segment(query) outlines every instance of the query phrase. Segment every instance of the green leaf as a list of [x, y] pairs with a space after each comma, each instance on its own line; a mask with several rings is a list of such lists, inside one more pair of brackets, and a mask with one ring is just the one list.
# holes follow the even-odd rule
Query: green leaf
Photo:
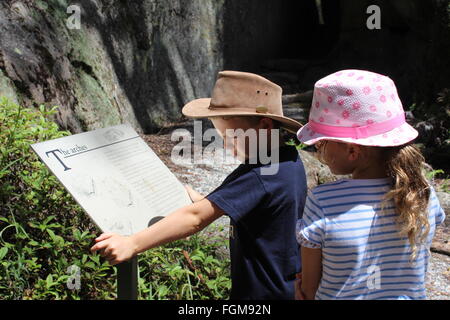
[[47, 288], [49, 288], [54, 284], [53, 281], [53, 276], [50, 274], [49, 274], [46, 279], [46, 284]]
[[9, 223], [9, 220], [5, 217], [0, 217], [0, 221], [5, 221], [3, 222]]
[[38, 242], [34, 240], [30, 240], [28, 243], [29, 245], [34, 246], [38, 246], [41, 244], [39, 243]]
[[54, 232], [50, 229], [48, 229], [46, 230], [53, 242], [56, 242], [56, 236]]
[[8, 248], [7, 247], [3, 247], [1, 248], [0, 249], [0, 260], [4, 258], [8, 252]]

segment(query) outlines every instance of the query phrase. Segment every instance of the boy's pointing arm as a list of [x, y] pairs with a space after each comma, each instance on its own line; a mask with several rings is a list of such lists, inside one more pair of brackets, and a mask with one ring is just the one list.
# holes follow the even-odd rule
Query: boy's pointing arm
[[140, 253], [157, 246], [173, 241], [187, 237], [201, 230], [225, 213], [221, 209], [207, 199], [203, 199], [190, 205], [180, 208], [161, 220], [149, 227], [137, 233], [130, 236], [123, 236], [111, 233], [105, 233], [96, 239], [96, 243], [91, 249], [92, 252], [99, 250], [101, 255], [107, 259], [112, 266], [127, 260]]

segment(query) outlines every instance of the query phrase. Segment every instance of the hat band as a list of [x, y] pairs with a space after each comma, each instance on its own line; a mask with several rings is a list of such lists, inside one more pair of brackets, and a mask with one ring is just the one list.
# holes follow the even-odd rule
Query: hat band
[[224, 110], [236, 112], [245, 112], [252, 113], [271, 114], [266, 106], [259, 106], [252, 108], [248, 107], [239, 107], [220, 105], [215, 105], [211, 103], [210, 104], [208, 108], [210, 110]]
[[401, 112], [401, 114], [389, 120], [364, 126], [356, 127], [343, 127], [326, 125], [317, 123], [312, 120], [309, 120], [309, 125], [312, 130], [318, 133], [329, 136], [335, 137], [350, 138], [359, 139], [366, 138], [388, 132], [400, 126], [405, 123], [405, 114]]

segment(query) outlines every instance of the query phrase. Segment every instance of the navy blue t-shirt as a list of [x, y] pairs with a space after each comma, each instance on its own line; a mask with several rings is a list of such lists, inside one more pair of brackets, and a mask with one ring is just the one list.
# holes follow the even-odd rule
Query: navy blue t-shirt
[[301, 217], [306, 197], [307, 188], [304, 167], [294, 146], [286, 146], [279, 149], [278, 170], [276, 174], [269, 175], [260, 170], [271, 165], [251, 164], [242, 164], [233, 171], [218, 188], [208, 195], [207, 199], [215, 204], [225, 212], [230, 218], [230, 245], [232, 290], [230, 299], [294, 299], [294, 284], [295, 274], [301, 271], [299, 248], [295, 235], [295, 229], [296, 221]]

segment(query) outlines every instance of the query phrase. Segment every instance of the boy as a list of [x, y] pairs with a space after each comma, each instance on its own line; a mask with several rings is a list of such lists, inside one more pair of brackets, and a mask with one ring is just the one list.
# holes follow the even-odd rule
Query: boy
[[[299, 248], [295, 238], [295, 223], [302, 213], [306, 196], [306, 179], [304, 169], [295, 147], [282, 145], [272, 135], [280, 126], [295, 133], [302, 125], [297, 122], [282, 115], [281, 88], [268, 80], [255, 74], [232, 71], [222, 71], [219, 75], [213, 91], [212, 98], [197, 99], [184, 106], [182, 114], [194, 118], [209, 117], [219, 134], [224, 138], [226, 148], [230, 149], [243, 163], [227, 177], [221, 186], [205, 197], [187, 187], [194, 204], [180, 208], [160, 221], [140, 232], [128, 237], [111, 234], [103, 234], [96, 240], [97, 244], [92, 247], [92, 252], [97, 250], [113, 265], [127, 260], [139, 253], [162, 244], [189, 236], [201, 230], [224, 214], [230, 216], [230, 244], [232, 288], [231, 299], [294, 299], [294, 282], [296, 273], [300, 272]], [[251, 153], [249, 144], [235, 136], [229, 138], [229, 133], [240, 129], [246, 132], [254, 130], [259, 138], [257, 142], [257, 153]], [[272, 160], [279, 159], [269, 164], [263, 164], [260, 159], [262, 149], [268, 150]], [[276, 165], [276, 170], [265, 170], [271, 165]]]

